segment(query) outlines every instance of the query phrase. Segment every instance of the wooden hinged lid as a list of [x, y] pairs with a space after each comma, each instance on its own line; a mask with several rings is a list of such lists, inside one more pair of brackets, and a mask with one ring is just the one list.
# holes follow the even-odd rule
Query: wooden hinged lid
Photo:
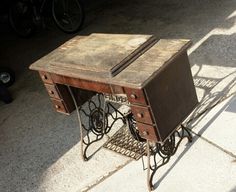
[[[120, 72], [125, 68], [134, 60], [147, 50], [148, 50], [151, 45], [158, 41], [151, 35], [138, 35], [116, 34], [91, 34], [90, 36], [84, 37], [78, 40], [74, 39], [70, 40], [70, 43], [64, 48], [66, 49], [62, 51], [50, 58], [47, 65], [50, 68], [61, 68], [73, 70], [78, 70], [82, 71], [95, 72], [113, 77]], [[35, 67], [31, 66], [32, 70]]]

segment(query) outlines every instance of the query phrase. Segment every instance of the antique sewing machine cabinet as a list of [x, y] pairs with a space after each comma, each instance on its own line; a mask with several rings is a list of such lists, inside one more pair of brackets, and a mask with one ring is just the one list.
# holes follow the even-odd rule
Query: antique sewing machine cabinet
[[[158, 42], [153, 36], [147, 35], [116, 35], [94, 34], [87, 37], [76, 37], [34, 64], [29, 68], [38, 70], [55, 108], [59, 112], [70, 114], [75, 108], [70, 95], [65, 85], [95, 92], [114, 94], [125, 94], [130, 102], [132, 113], [134, 114], [141, 137], [154, 141], [164, 141], [175, 129], [191, 112], [197, 103], [197, 99], [195, 89], [193, 83], [188, 57], [186, 51], [190, 44], [189, 40], [169, 40], [173, 42], [168, 44], [168, 40], [161, 40]], [[86, 95], [90, 96], [93, 94], [84, 92], [79, 96], [87, 100]], [[114, 70], [115, 67], [119, 69]]]
[[151, 35], [134, 35], [112, 34], [91, 34], [93, 35], [83, 37], [79, 36], [75, 37], [30, 66], [30, 69], [39, 71], [40, 76], [47, 90], [53, 104], [57, 112], [69, 114], [75, 109], [75, 103], [68, 88], [71, 87], [72, 91], [75, 96], [77, 105], [81, 105], [92, 97], [96, 93], [101, 93], [107, 96], [116, 97], [127, 102], [135, 119], [139, 135], [146, 140], [155, 143], [164, 143], [175, 132], [178, 127], [192, 111], [198, 103], [187, 53], [187, 49], [191, 43], [189, 40], [163, 40], [159, 40]]

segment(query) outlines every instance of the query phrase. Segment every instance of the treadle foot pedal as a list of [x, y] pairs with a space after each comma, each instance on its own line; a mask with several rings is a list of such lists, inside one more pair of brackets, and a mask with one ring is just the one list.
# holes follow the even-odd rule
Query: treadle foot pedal
[[132, 158], [136, 160], [140, 159], [143, 155], [146, 155], [146, 142], [142, 142], [138, 141], [135, 139], [133, 137], [130, 133], [127, 126], [125, 125], [119, 129], [103, 146], [103, 147], [118, 153], [128, 157]]

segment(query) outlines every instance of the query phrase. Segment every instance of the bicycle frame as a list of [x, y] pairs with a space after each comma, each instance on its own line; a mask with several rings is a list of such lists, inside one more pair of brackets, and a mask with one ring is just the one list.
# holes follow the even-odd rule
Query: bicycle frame
[[[45, 24], [44, 17], [46, 12], [45, 10], [51, 6], [52, 15], [57, 27], [66, 33], [74, 33], [79, 30], [83, 23], [84, 19], [84, 12], [83, 8], [80, 3], [80, 0], [72, 0], [73, 3], [75, 3], [77, 10], [77, 15], [75, 18], [75, 23], [70, 22], [71, 16], [64, 11], [66, 10], [70, 13], [67, 7], [68, 0], [59, 1], [51, 0], [12, 0], [12, 4], [9, 10], [9, 19], [12, 27], [21, 37], [26, 37], [33, 33], [36, 26], [41, 26], [45, 29]], [[55, 12], [55, 5], [59, 5], [63, 5], [63, 12]], [[25, 22], [27, 24], [26, 27], [22, 27], [21, 22]], [[18, 19], [18, 14], [23, 16]], [[51, 3], [48, 7], [46, 3]], [[68, 23], [72, 25], [64, 25]], [[18, 10], [17, 6], [20, 8]]]

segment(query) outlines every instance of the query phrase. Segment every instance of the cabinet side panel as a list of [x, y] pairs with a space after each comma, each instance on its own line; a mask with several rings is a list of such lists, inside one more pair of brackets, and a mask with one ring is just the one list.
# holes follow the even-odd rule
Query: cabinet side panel
[[161, 140], [164, 141], [176, 128], [192, 111], [198, 102], [195, 89], [193, 82], [190, 66], [186, 52], [184, 52], [175, 58], [169, 63], [146, 85], [145, 89], [148, 100], [152, 109], [154, 119], [157, 125]]

